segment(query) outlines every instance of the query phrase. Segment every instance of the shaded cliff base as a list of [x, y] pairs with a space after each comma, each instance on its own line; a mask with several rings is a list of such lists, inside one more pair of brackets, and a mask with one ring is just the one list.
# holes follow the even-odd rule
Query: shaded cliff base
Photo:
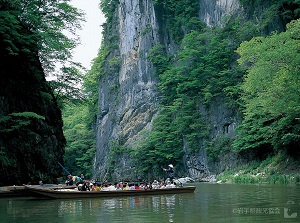
[[279, 154], [269, 157], [262, 161], [254, 161], [250, 163], [234, 169], [227, 171], [221, 173], [216, 176], [215, 181], [217, 183], [239, 183], [243, 184], [256, 183], [283, 184], [300, 184], [300, 160], [290, 156], [283, 154]]

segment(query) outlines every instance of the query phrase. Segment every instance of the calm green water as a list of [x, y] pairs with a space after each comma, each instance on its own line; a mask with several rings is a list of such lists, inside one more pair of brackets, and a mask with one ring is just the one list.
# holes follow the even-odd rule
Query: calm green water
[[31, 223], [40, 222], [73, 223], [86, 222], [90, 223], [97, 222], [110, 223], [129, 222], [142, 223], [185, 222], [189, 223], [210, 222], [283, 222], [300, 222], [300, 186], [255, 185], [232, 185], [202, 184], [198, 183], [195, 193], [189, 194], [166, 195], [137, 197], [109, 198], [81, 199], [50, 200], [46, 199], [22, 198], [0, 198], [0, 222], [5, 223]]

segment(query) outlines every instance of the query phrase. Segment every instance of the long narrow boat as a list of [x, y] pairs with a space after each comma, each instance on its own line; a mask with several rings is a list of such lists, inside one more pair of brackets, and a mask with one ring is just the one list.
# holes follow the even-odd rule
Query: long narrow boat
[[19, 190], [20, 191], [24, 191], [25, 190], [25, 186], [3, 186], [5, 187], [0, 187], [0, 197], [9, 197], [20, 196]]
[[47, 188], [44, 189], [32, 187], [27, 187], [25, 188], [31, 192], [31, 193], [36, 195], [38, 197], [42, 197], [55, 198], [57, 199], [62, 198], [66, 199], [67, 198], [85, 198], [108, 197], [132, 196], [157, 195], [171, 194], [184, 193], [192, 193], [194, 192], [196, 187], [194, 186], [183, 186], [185, 187], [169, 188], [162, 189], [140, 190], [128, 190], [106, 191], [80, 191], [72, 189], [73, 190], [66, 190], [64, 189], [62, 190]]
[[73, 189], [77, 187], [75, 186], [69, 186], [53, 184], [46, 184], [42, 185], [33, 185], [13, 186], [8, 186], [0, 187], [0, 197], [13, 197], [18, 196], [16, 197], [25, 196], [32, 196], [36, 194], [34, 193], [33, 193], [29, 190], [27, 190], [28, 187], [35, 188], [46, 189], [44, 188], [51, 189]]

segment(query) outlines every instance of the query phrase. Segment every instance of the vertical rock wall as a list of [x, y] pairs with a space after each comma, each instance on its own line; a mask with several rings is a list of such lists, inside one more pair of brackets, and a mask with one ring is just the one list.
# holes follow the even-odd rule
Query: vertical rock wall
[[[206, 124], [210, 130], [210, 138], [211, 140], [220, 135], [229, 136], [233, 136], [233, 131], [238, 123], [238, 118], [236, 113], [226, 107], [224, 102], [219, 97], [214, 103], [210, 104], [209, 109], [205, 108], [204, 106], [200, 106], [199, 111], [204, 118], [205, 116]], [[222, 27], [224, 23], [233, 16], [234, 16], [242, 10], [239, 4], [239, 0], [200, 0], [199, 18], [204, 22], [205, 22], [208, 27]], [[189, 176], [195, 179], [208, 181], [213, 179], [213, 174], [220, 166], [209, 162], [206, 152], [205, 144], [203, 143], [199, 145], [200, 148], [198, 152], [194, 153], [189, 151], [189, 150], [185, 145], [184, 148], [185, 154], [183, 158], [184, 162], [186, 165], [185, 169], [186, 169]], [[224, 168], [222, 164], [222, 168]]]
[[[206, 121], [206, 124], [210, 130], [209, 140], [212, 141], [216, 138], [220, 136], [227, 137], [234, 137], [234, 130], [240, 121], [240, 118], [234, 110], [228, 109], [225, 103], [221, 98], [217, 98], [214, 102], [210, 104], [209, 109], [203, 106], [200, 106], [199, 111]], [[236, 166], [236, 158], [234, 154], [227, 154], [226, 157], [221, 157], [218, 163], [209, 162], [206, 151], [206, 146], [204, 142], [200, 146], [199, 144], [200, 149], [195, 153], [191, 153], [188, 148], [184, 147], [185, 151], [184, 162], [188, 171], [190, 177], [200, 180], [207, 181], [213, 180], [213, 176], [215, 172], [218, 172], [223, 169], [230, 169]]]
[[[156, 86], [158, 82], [153, 65], [147, 60], [147, 52], [162, 39], [169, 53], [175, 53], [177, 47], [169, 38], [167, 33], [159, 31], [156, 12], [154, 9], [153, 0], [120, 0], [114, 18], [113, 31], [106, 36], [118, 36], [118, 49], [107, 57], [107, 61], [117, 58], [120, 60], [120, 66], [117, 71], [113, 71], [108, 74], [100, 81], [99, 92], [99, 110], [97, 122], [97, 151], [94, 164], [94, 174], [96, 178], [102, 179], [106, 179], [110, 177], [117, 179], [129, 177], [132, 172], [129, 171], [132, 164], [130, 159], [130, 155], [122, 156], [115, 160], [116, 156], [112, 157], [113, 141], [120, 145], [131, 145], [134, 141], [138, 139], [140, 132], [145, 129], [150, 129], [152, 120], [158, 110], [159, 99], [159, 94]], [[221, 26], [224, 17], [234, 14], [239, 8], [238, 0], [200, 0], [199, 17], [209, 26]], [[233, 130], [235, 121], [232, 113], [217, 103], [211, 106], [211, 111], [198, 109], [203, 115], [207, 117], [208, 125], [213, 125], [212, 137], [214, 137], [226, 128], [228, 135]], [[211, 174], [209, 170], [205, 149], [201, 147], [200, 151], [196, 154], [190, 154], [188, 148], [184, 148], [186, 153], [184, 157], [185, 167], [181, 168], [183, 173], [194, 178], [202, 178], [207, 177]], [[113, 176], [109, 176], [111, 164], [115, 166]], [[160, 33], [165, 36], [159, 36]]]
[[209, 27], [218, 26], [222, 26], [222, 23], [226, 21], [226, 19], [227, 19], [238, 12], [238, 10], [241, 10], [239, 3], [239, 0], [200, 0], [200, 10], [199, 15], [202, 21], [204, 21]]
[[[131, 145], [137, 137], [140, 131], [150, 128], [151, 122], [157, 111], [158, 99], [158, 93], [156, 85], [157, 81], [154, 68], [147, 58], [147, 53], [152, 47], [158, 43], [158, 29], [152, 0], [138, 1], [140, 0], [120, 0], [115, 16], [116, 20], [115, 33], [118, 37], [119, 52], [114, 55], [120, 59], [120, 67], [117, 73], [107, 75], [100, 83], [99, 104], [99, 111], [97, 123], [97, 151], [94, 166], [94, 171], [95, 177], [102, 179], [107, 179], [108, 168], [111, 162], [110, 155], [112, 141], [122, 145]], [[118, 164], [120, 171], [116, 170], [115, 175], [130, 167], [129, 159], [123, 157]]]

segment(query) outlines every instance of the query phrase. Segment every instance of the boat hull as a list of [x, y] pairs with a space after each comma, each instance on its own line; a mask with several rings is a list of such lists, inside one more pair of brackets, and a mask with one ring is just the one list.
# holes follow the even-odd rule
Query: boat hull
[[8, 186], [0, 187], [0, 197], [21, 197], [34, 196], [37, 194], [32, 192], [30, 191], [32, 190], [28, 190], [28, 187], [35, 188], [46, 189], [73, 189], [77, 187], [75, 186], [56, 185], [54, 184], [46, 184], [44, 185], [32, 185], [14, 186]]
[[0, 197], [9, 197], [20, 196], [20, 191], [25, 191], [25, 186], [3, 186], [5, 187], [0, 187]]
[[109, 197], [113, 197], [130, 196], [134, 196], [157, 195], [171, 194], [186, 193], [192, 193], [194, 192], [196, 187], [194, 186], [185, 186], [187, 187], [171, 188], [162, 189], [142, 190], [130, 190], [108, 191], [78, 191], [74, 190], [64, 191], [51, 189], [47, 189], [33, 188], [27, 187], [27, 190], [39, 197], [43, 196], [44, 197], [59, 199], [64, 198], [62, 199], [77, 198], [86, 198]]

